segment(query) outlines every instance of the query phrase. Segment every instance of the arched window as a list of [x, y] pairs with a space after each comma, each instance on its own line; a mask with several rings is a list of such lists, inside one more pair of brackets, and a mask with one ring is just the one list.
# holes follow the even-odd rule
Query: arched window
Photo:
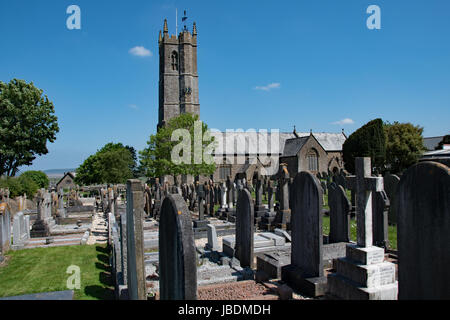
[[177, 71], [178, 71], [178, 53], [175, 51], [173, 51], [171, 56], [171, 60], [172, 70]]
[[306, 159], [307, 157], [308, 166], [308, 170], [313, 172], [317, 172], [319, 170], [318, 161], [318, 155], [316, 150], [312, 149], [307, 153]]

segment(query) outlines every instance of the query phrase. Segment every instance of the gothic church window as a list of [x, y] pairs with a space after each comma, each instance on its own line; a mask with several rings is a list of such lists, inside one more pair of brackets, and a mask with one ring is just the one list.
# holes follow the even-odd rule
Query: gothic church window
[[175, 51], [173, 51], [171, 56], [171, 60], [172, 70], [177, 71], [178, 71], [178, 53]]
[[229, 175], [230, 177], [231, 173], [231, 166], [227, 165], [225, 166], [221, 166], [219, 169], [219, 179], [224, 180], [226, 180]]
[[306, 159], [307, 157], [308, 166], [308, 170], [311, 171], [318, 171], [318, 155], [316, 151], [317, 150], [311, 149], [307, 154]]

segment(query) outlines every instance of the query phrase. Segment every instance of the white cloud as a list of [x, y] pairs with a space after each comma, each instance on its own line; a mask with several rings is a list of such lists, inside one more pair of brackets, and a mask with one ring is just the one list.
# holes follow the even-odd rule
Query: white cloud
[[355, 123], [354, 120], [353, 120], [349, 118], [344, 118], [346, 119], [343, 119], [339, 121], [334, 122], [331, 124], [338, 125], [350, 125]]
[[135, 47], [130, 49], [129, 52], [132, 55], [142, 57], [149, 57], [153, 56], [152, 52], [144, 47], [142, 46], [137, 46]]
[[128, 104], [128, 107], [135, 110], [139, 109], [139, 107], [138, 106], [134, 104], [130, 104], [129, 106]]
[[281, 84], [279, 83], [273, 83], [269, 84], [265, 86], [256, 86], [254, 89], [256, 90], [269, 91], [273, 89], [277, 89], [281, 87]]

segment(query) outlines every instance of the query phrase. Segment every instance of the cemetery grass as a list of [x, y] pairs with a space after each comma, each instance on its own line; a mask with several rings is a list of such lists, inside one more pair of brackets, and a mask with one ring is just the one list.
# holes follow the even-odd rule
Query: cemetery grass
[[80, 290], [74, 289], [74, 299], [79, 300], [107, 300], [114, 299], [114, 291], [109, 264], [109, 248], [105, 245], [86, 246], [72, 246], [28, 249], [16, 251], [11, 251], [7, 254], [8, 258], [7, 264], [0, 268], [0, 297], [7, 297], [45, 292], [60, 291], [68, 290], [67, 285], [67, 279], [72, 275], [65, 272], [69, 266], [75, 265], [80, 267], [81, 275], [81, 286]]

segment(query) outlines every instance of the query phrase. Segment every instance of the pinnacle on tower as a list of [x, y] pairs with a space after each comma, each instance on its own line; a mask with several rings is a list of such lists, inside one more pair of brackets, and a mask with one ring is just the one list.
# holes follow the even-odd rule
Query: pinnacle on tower
[[193, 26], [193, 34], [194, 36], [197, 35], [197, 31], [196, 24], [194, 21]]
[[162, 42], [162, 34], [160, 29], [159, 34], [159, 43]]
[[168, 33], [167, 19], [165, 19], [164, 22], [164, 30], [163, 28], [164, 34], [166, 34]]

